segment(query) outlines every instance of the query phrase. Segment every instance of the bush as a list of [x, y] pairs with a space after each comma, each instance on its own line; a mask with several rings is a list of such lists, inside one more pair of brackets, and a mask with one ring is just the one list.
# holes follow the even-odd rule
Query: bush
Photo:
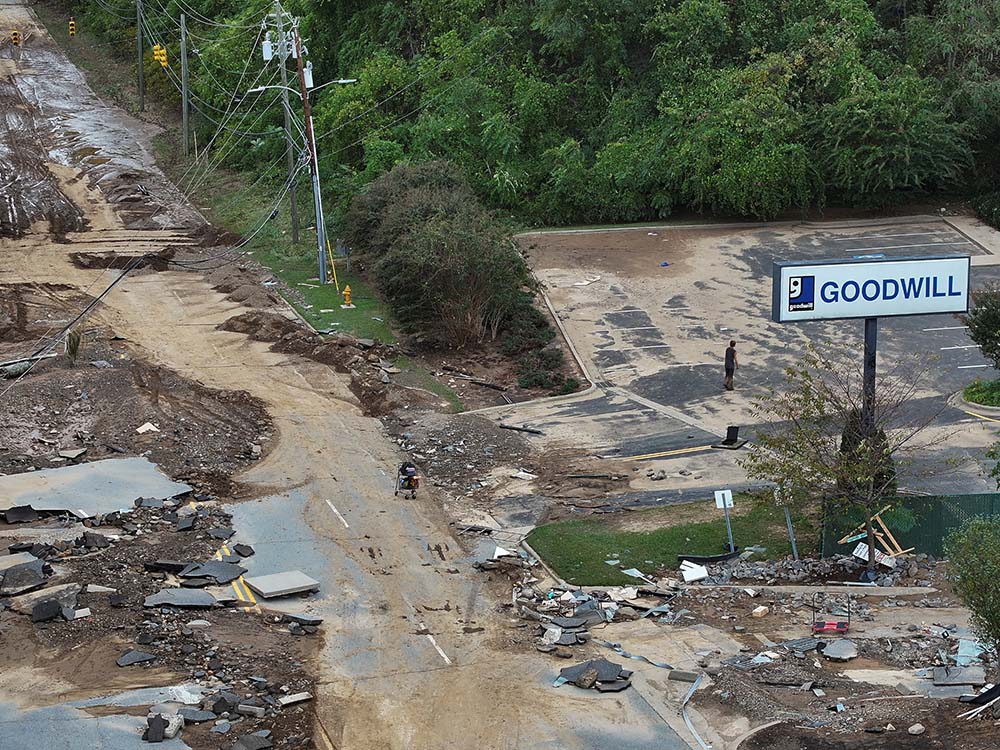
[[945, 552], [949, 562], [949, 569], [955, 592], [972, 613], [972, 623], [983, 645], [992, 651], [995, 656], [1000, 652], [1000, 518], [975, 518], [968, 521], [959, 529], [951, 533], [945, 541]]
[[534, 283], [518, 246], [510, 236], [509, 228], [478, 204], [473, 193], [456, 168], [443, 160], [414, 165], [399, 165], [373, 183], [353, 201], [347, 216], [347, 234], [355, 250], [367, 256], [375, 281], [400, 323], [408, 330], [421, 330], [438, 336], [446, 343], [459, 348], [496, 339], [505, 326], [517, 325], [532, 331], [538, 327], [531, 302]]
[[985, 222], [996, 228], [1000, 229], [1000, 191], [981, 196], [972, 202], [973, 207], [978, 216]]
[[966, 401], [977, 404], [988, 406], [1000, 407], [1000, 380], [995, 380], [985, 381], [977, 379], [963, 389], [963, 396]]

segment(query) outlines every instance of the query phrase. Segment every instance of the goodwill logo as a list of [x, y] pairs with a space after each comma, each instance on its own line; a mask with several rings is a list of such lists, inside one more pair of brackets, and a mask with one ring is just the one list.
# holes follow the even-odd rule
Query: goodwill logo
[[815, 277], [811, 275], [809, 276], [795, 276], [789, 278], [789, 292], [788, 309], [790, 312], [797, 311], [812, 311], [815, 307]]

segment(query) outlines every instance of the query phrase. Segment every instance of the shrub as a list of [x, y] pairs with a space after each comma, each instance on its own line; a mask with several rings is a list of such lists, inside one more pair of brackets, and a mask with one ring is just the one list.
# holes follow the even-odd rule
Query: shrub
[[1000, 518], [975, 518], [968, 521], [959, 529], [951, 533], [945, 541], [945, 552], [949, 562], [950, 576], [954, 584], [955, 593], [972, 612], [972, 623], [978, 634], [983, 645], [998, 655], [1000, 647]]
[[985, 222], [996, 228], [1000, 229], [1000, 191], [981, 196], [973, 201], [972, 205], [978, 216]]
[[980, 348], [984, 356], [992, 361], [995, 368], [1000, 369], [1000, 287], [994, 284], [972, 294], [973, 304], [969, 314], [964, 317], [964, 323], [969, 327], [969, 336]]

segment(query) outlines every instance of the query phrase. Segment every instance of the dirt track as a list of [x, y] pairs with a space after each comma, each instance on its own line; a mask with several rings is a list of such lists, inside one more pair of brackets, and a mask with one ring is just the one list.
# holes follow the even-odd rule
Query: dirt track
[[[245, 532], [258, 543], [257, 565], [270, 557], [285, 567], [316, 565], [323, 582], [323, 600], [316, 606], [327, 615], [327, 638], [320, 665], [319, 748], [460, 748], [591, 747], [614, 738], [631, 738], [630, 748], [677, 738], [666, 726], [650, 728], [651, 709], [635, 695], [594, 702], [550, 687], [555, 666], [534, 655], [506, 651], [505, 623], [493, 598], [481, 592], [482, 578], [469, 570], [432, 497], [402, 504], [391, 495], [391, 477], [400, 457], [377, 421], [363, 416], [346, 377], [317, 362], [270, 351], [268, 344], [218, 328], [228, 319], [249, 310], [214, 290], [199, 273], [172, 271], [131, 276], [107, 296], [93, 319], [127, 339], [130, 355], [152, 367], [165, 367], [207, 388], [246, 392], [264, 404], [278, 432], [266, 457], [237, 478], [261, 494], [261, 502], [242, 505], [262, 520]], [[2, 60], [8, 84], [58, 102], [64, 111], [45, 110], [49, 128], [29, 140], [34, 160], [47, 167], [42, 177], [54, 205], [69, 199], [89, 229], [63, 242], [66, 226], [59, 220], [44, 223], [39, 215], [0, 239], [0, 284], [63, 284], [78, 290], [101, 290], [118, 271], [81, 268], [70, 256], [104, 238], [103, 248], [136, 255], [174, 240], [193, 224], [190, 207], [166, 200], [175, 193], [149, 161], [140, 123], [100, 105], [23, 6], [0, 5], [0, 27], [19, 26], [29, 38], [20, 61]], [[74, 119], [91, 118], [96, 131], [118, 134], [96, 166], [90, 153], [82, 154]], [[140, 183], [157, 187], [150, 199], [119, 201]], [[292, 524], [303, 537], [267, 536]], [[40, 105], [28, 97], [23, 105], [32, 118]], [[31, 390], [30, 375], [15, 388]]]

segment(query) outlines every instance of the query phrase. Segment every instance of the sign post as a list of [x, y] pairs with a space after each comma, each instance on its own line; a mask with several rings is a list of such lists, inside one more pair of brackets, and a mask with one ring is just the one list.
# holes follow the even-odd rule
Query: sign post
[[731, 490], [718, 490], [714, 493], [717, 508], [720, 508], [724, 510], [730, 552], [734, 552], [735, 550], [730, 518], [729, 512], [729, 508], [733, 507], [733, 499]]
[[823, 261], [774, 261], [772, 281], [772, 318], [776, 323], [861, 318], [865, 320], [861, 424], [864, 435], [871, 436], [875, 428], [875, 403], [878, 318], [917, 315], [968, 312], [970, 292], [970, 255], [942, 255], [913, 258], [865, 258]]

